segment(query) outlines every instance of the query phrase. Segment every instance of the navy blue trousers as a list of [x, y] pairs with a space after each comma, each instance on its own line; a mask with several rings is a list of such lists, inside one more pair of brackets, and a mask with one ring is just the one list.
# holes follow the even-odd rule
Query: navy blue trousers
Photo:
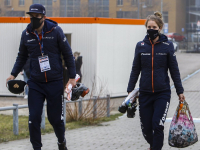
[[139, 109], [141, 125], [142, 132], [145, 139], [150, 145], [150, 147], [154, 150], [161, 150], [163, 146], [164, 136], [164, 123], [166, 119], [167, 114], [170, 102], [171, 95], [171, 91], [164, 91], [166, 92], [152, 93], [145, 93], [141, 92], [139, 96]]
[[43, 109], [43, 105], [46, 98], [47, 104], [47, 111], [48, 119], [51, 124], [53, 127], [59, 143], [63, 142], [65, 138], [65, 130], [63, 112], [63, 81], [61, 80], [43, 83], [37, 82], [30, 80], [28, 81], [29, 91], [28, 96], [29, 116], [29, 124], [30, 140], [33, 146], [34, 150], [41, 150], [42, 145], [41, 140], [41, 127], [40, 129], [42, 111]]

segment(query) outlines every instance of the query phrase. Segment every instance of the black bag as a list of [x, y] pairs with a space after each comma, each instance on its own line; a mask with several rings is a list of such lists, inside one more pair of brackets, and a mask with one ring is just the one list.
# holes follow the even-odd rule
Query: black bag
[[26, 84], [27, 83], [21, 80], [11, 80], [7, 82], [7, 87], [10, 92], [15, 94], [19, 94], [23, 92]]

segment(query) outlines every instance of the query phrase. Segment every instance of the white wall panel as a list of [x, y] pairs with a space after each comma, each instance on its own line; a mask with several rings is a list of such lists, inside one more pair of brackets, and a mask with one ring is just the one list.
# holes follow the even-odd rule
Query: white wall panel
[[[126, 90], [127, 90], [128, 81], [130, 76], [131, 69], [134, 56], [135, 48], [136, 44], [143, 39], [146, 33], [145, 27], [141, 25], [108, 25], [100, 24], [98, 25], [97, 50], [97, 74], [99, 78], [98, 84], [101, 84], [101, 82], [106, 83], [108, 91], [111, 93], [111, 96], [116, 96], [125, 95], [127, 94]], [[138, 83], [137, 86], [135, 87], [138, 87]]]
[[0, 26], [0, 34], [1, 32], [0, 41], [0, 45], [1, 49], [0, 60], [1, 60], [0, 67], [1, 72], [0, 81], [0, 95], [13, 95], [7, 90], [6, 85], [6, 80], [8, 76], [9, 76], [13, 66], [14, 62], [15, 62], [19, 47], [19, 43], [21, 38], [21, 34], [23, 29], [23, 24], [21, 23], [13, 24], [15, 23], [1, 23]]

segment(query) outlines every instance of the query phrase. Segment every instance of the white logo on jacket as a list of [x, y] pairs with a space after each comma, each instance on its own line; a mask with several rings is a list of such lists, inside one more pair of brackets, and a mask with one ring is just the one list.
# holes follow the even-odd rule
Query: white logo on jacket
[[142, 45], [140, 46], [144, 46], [144, 42], [140, 44]]
[[169, 43], [165, 42], [161, 42], [164, 44], [169, 45]]
[[156, 53], [156, 55], [167, 55], [167, 53]]
[[27, 40], [27, 42], [31, 42], [37, 40], [35, 39], [30, 39], [32, 40]]
[[141, 55], [151, 55], [151, 53], [141, 53]]
[[63, 39], [63, 43], [64, 42], [67, 40], [66, 37]]
[[28, 31], [27, 33], [26, 31], [26, 35], [29, 35]]
[[173, 55], [174, 56], [176, 56], [175, 52]]
[[54, 39], [54, 37], [43, 37], [43, 39]]

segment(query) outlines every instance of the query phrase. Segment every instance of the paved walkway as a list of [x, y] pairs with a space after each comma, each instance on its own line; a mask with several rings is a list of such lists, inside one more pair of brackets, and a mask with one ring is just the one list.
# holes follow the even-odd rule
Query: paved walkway
[[[67, 143], [69, 150], [129, 150], [146, 150], [149, 146], [144, 139], [141, 132], [138, 110], [134, 119], [130, 119], [125, 116], [118, 118], [117, 120], [103, 123], [97, 126], [86, 127], [78, 129], [72, 130], [66, 130]], [[183, 83], [186, 99], [189, 104], [193, 118], [200, 118], [200, 113], [199, 109], [200, 103], [199, 99], [200, 95], [200, 72], [195, 75]], [[33, 150], [30, 143], [28, 138], [23, 140], [13, 141], [5, 143], [0, 144], [0, 150]], [[47, 134], [42, 136], [43, 144], [43, 150], [57, 150], [56, 138], [53, 132], [52, 134]], [[169, 112], [168, 113], [168, 118], [173, 116], [176, 108], [178, 104], [178, 98], [176, 94], [175, 89], [172, 89], [172, 95]], [[168, 145], [168, 132], [170, 124], [169, 122], [165, 122], [165, 129], [164, 133], [165, 133], [164, 145], [163, 150], [178, 150], [177, 148], [173, 148]], [[182, 148], [185, 150], [200, 150], [200, 141], [195, 144], [187, 148]], [[197, 133], [200, 133], [200, 123], [196, 123]], [[192, 73], [191, 68], [190, 69], [182, 67], [183, 69], [188, 70], [188, 74]], [[200, 68], [197, 67], [196, 70]]]

